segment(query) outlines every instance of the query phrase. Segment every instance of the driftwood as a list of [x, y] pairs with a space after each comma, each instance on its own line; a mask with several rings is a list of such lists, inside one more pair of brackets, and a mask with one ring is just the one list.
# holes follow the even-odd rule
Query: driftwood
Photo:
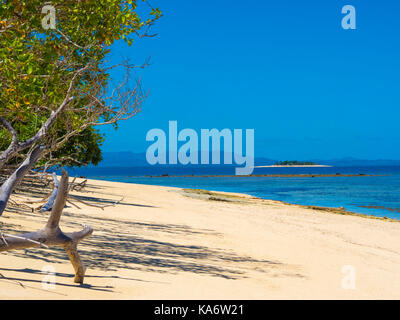
[[76, 184], [73, 183], [71, 186], [71, 191], [78, 191], [78, 192], [85, 188], [87, 183], [87, 180], [85, 180], [81, 182]]
[[59, 226], [60, 219], [67, 200], [68, 192], [68, 174], [64, 171], [59, 185], [57, 195], [48, 221], [44, 228], [38, 231], [14, 236], [10, 235], [1, 235], [0, 240], [0, 252], [18, 249], [23, 249], [35, 247], [39, 247], [60, 246], [64, 248], [75, 270], [75, 283], [83, 283], [85, 273], [85, 269], [78, 253], [77, 246], [79, 242], [92, 234], [93, 230], [90, 226], [86, 226], [80, 231], [72, 233], [66, 233], [62, 232]]
[[42, 207], [40, 211], [41, 212], [46, 212], [51, 210], [52, 208], [58, 193], [59, 183], [59, 182], [55, 173], [53, 173], [54, 188], [52, 193], [45, 204]]
[[[71, 195], [70, 198], [74, 199], [74, 200], [82, 203], [88, 206], [89, 206], [102, 209], [103, 211], [104, 209], [104, 208], [116, 206], [118, 204], [125, 199], [124, 198], [123, 196], [121, 199], [110, 204], [105, 205], [101, 205], [91, 204], [81, 199], [80, 199], [76, 196]], [[68, 201], [68, 202], [72, 204], [72, 202]], [[74, 203], [73, 205], [75, 205]]]

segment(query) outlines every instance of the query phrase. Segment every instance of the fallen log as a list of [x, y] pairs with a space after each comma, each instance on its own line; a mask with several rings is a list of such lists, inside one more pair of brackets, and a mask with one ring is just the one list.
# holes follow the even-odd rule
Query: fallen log
[[78, 252], [77, 247], [80, 241], [88, 237], [93, 233], [93, 229], [89, 226], [85, 226], [81, 231], [70, 233], [65, 233], [60, 229], [59, 224], [61, 216], [67, 200], [68, 192], [68, 176], [67, 172], [63, 171], [62, 177], [59, 183], [57, 195], [48, 220], [44, 228], [38, 231], [14, 236], [12, 235], [1, 235], [0, 240], [0, 252], [18, 249], [23, 249], [37, 247], [41, 247], [60, 246], [64, 248], [72, 264], [75, 271], [74, 283], [83, 283], [85, 273], [85, 269]]
[[54, 188], [52, 193], [48, 199], [48, 200], [42, 207], [40, 211], [41, 212], [46, 212], [51, 210], [53, 206], [55, 200], [57, 196], [59, 186], [59, 182], [57, 178], [56, 173], [53, 173], [53, 176]]

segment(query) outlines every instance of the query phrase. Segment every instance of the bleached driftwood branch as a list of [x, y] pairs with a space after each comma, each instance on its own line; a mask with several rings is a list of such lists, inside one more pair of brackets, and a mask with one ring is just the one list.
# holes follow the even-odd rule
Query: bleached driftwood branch
[[81, 199], [80, 199], [76, 196], [71, 195], [70, 198], [74, 199], [74, 200], [82, 203], [88, 206], [99, 208], [103, 210], [104, 210], [104, 208], [116, 206], [118, 204], [125, 199], [124, 198], [123, 196], [121, 199], [114, 202], [110, 204], [102, 205], [91, 204]]
[[54, 202], [57, 196], [59, 186], [59, 182], [57, 179], [56, 173], [54, 171], [53, 176], [54, 186], [52, 194], [50, 196], [47, 201], [42, 207], [40, 211], [40, 212], [44, 212], [49, 211], [52, 209]]
[[85, 269], [78, 252], [77, 247], [80, 241], [88, 237], [93, 233], [93, 229], [89, 226], [85, 226], [81, 231], [70, 233], [65, 233], [60, 229], [59, 224], [61, 216], [67, 200], [68, 192], [68, 174], [64, 171], [58, 188], [58, 192], [49, 218], [44, 228], [35, 232], [18, 235], [3, 235], [0, 238], [0, 252], [18, 249], [22, 249], [47, 246], [60, 246], [64, 248], [75, 270], [75, 277], [74, 282], [79, 283], [83, 283], [85, 273]]

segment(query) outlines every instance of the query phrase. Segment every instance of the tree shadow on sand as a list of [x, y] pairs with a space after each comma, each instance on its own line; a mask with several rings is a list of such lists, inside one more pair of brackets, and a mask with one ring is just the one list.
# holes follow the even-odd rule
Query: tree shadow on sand
[[[246, 278], [249, 271], [255, 271], [263, 274], [268, 273], [272, 276], [280, 275], [302, 277], [293, 270], [289, 271], [281, 262], [268, 260], [258, 260], [248, 256], [238, 254], [233, 251], [197, 245], [188, 245], [187, 243], [198, 244], [198, 239], [204, 236], [220, 238], [224, 236], [210, 229], [195, 229], [185, 225], [151, 223], [86, 215], [65, 210], [62, 219], [62, 227], [79, 229], [83, 223], [91, 225], [95, 230], [93, 235], [82, 242], [78, 249], [85, 265], [91, 270], [114, 271], [118, 269], [125, 269], [156, 273], [175, 274], [179, 272], [185, 272], [205, 275], [232, 280]], [[69, 260], [63, 248], [52, 248], [50, 249], [29, 249], [18, 251], [10, 251], [3, 254], [24, 258], [30, 258], [43, 261], [47, 263], [64, 263]], [[35, 220], [40, 223], [47, 220], [47, 215], [25, 211], [20, 208], [9, 206], [8, 211], [22, 220]], [[32, 231], [23, 229], [20, 225], [11, 225], [7, 222], [2, 225], [8, 233], [16, 233]], [[115, 200], [81, 196], [83, 200], [100, 204], [108, 204]], [[4, 270], [30, 274], [42, 273], [41, 271], [27, 268], [17, 269], [7, 269], [2, 266]], [[93, 290], [110, 291], [112, 287], [96, 287], [85, 284], [80, 287]], [[19, 278], [6, 278], [11, 281], [38, 282], [31, 279], [24, 279]], [[96, 277], [113, 278], [118, 279], [119, 275], [115, 274], [111, 276], [96, 276], [86, 275], [87, 279]], [[57, 273], [57, 276], [72, 278], [74, 273], [69, 274]], [[132, 278], [126, 280], [139, 281], [146, 281]], [[122, 204], [136, 206], [136, 204], [129, 204], [122, 202]], [[168, 241], [158, 241], [167, 237]]]
[[[94, 227], [95, 231], [91, 237], [83, 241], [79, 247], [79, 251], [86, 266], [91, 269], [98, 270], [115, 270], [121, 268], [150, 272], [167, 273], [188, 272], [213, 276], [228, 279], [238, 279], [246, 277], [246, 272], [250, 269], [262, 272], [266, 269], [276, 268], [280, 263], [275, 261], [259, 260], [246, 256], [240, 256], [233, 252], [216, 248], [194, 245], [184, 245], [171, 241], [157, 241], [157, 234], [163, 234], [164, 239], [166, 234], [171, 240], [177, 237], [198, 237], [203, 235], [219, 237], [220, 235], [212, 230], [202, 229], [194, 229], [184, 225], [147, 223], [132, 221], [124, 221], [100, 217], [95, 217], [65, 212], [62, 225], [75, 228], [82, 223], [88, 223]], [[60, 248], [52, 248], [48, 250], [40, 249], [29, 249], [21, 251], [11, 251], [6, 253], [14, 256], [31, 258], [43, 261], [47, 263], [63, 262], [68, 260], [64, 250]], [[152, 234], [148, 238], [142, 234]]]
[[[42, 280], [34, 279], [30, 278], [26, 278], [27, 275], [32, 274], [38, 275], [42, 277], [47, 274], [38, 269], [26, 268], [0, 268], [0, 272], [11, 272], [21, 274], [21, 277], [13, 277], [7, 276], [7, 277], [0, 273], [0, 281], [3, 280], [8, 282], [12, 282], [17, 285], [22, 286], [20, 287], [24, 288], [30, 287], [26, 283], [38, 284], [42, 284]], [[97, 291], [108, 292], [115, 292], [113, 285], [106, 285], [102, 286], [96, 285], [92, 285], [88, 283], [76, 284], [72, 284], [72, 281], [66, 282], [55, 282], [54, 285], [64, 287], [70, 287], [79, 288]], [[91, 281], [87, 279], [100, 278], [109, 280], [114, 279], [126, 280], [140, 282], [149, 282], [153, 283], [156, 281], [147, 281], [142, 279], [123, 277], [116, 275], [98, 276], [100, 275], [86, 275], [85, 277], [89, 282]], [[56, 279], [60, 278], [64, 278], [73, 279], [74, 276], [71, 274], [57, 272], [54, 274]], [[31, 288], [38, 289], [38, 287], [33, 287]], [[58, 292], [54, 292], [55, 294], [59, 294]]]

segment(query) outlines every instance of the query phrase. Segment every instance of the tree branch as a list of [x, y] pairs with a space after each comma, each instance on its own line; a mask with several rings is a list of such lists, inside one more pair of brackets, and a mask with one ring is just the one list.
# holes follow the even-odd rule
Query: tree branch
[[1, 125], [9, 131], [12, 136], [12, 140], [10, 144], [6, 150], [4, 152], [0, 153], [0, 169], [2, 165], [2, 163], [6, 163], [6, 155], [9, 154], [13, 153], [17, 148], [18, 144], [18, 138], [17, 134], [15, 130], [12, 126], [7, 120], [0, 116], [0, 125]]
[[[31, 146], [39, 141], [46, 135], [48, 131], [53, 125], [58, 118], [69, 104], [74, 98], [72, 94], [74, 87], [74, 83], [77, 77], [89, 67], [88, 65], [76, 71], [70, 82], [66, 95], [63, 101], [57, 109], [53, 111], [51, 115], [34, 136], [30, 138], [25, 141], [15, 144], [11, 144], [9, 148], [1, 153], [0, 154], [0, 168], [9, 160], [19, 152]], [[1, 123], [3, 126], [7, 126], [7, 122], [3, 119]]]
[[5, 209], [11, 194], [16, 186], [23, 178], [29, 170], [31, 170], [43, 152], [45, 147], [42, 145], [35, 148], [28, 156], [22, 164], [3, 184], [0, 188], [0, 217]]

